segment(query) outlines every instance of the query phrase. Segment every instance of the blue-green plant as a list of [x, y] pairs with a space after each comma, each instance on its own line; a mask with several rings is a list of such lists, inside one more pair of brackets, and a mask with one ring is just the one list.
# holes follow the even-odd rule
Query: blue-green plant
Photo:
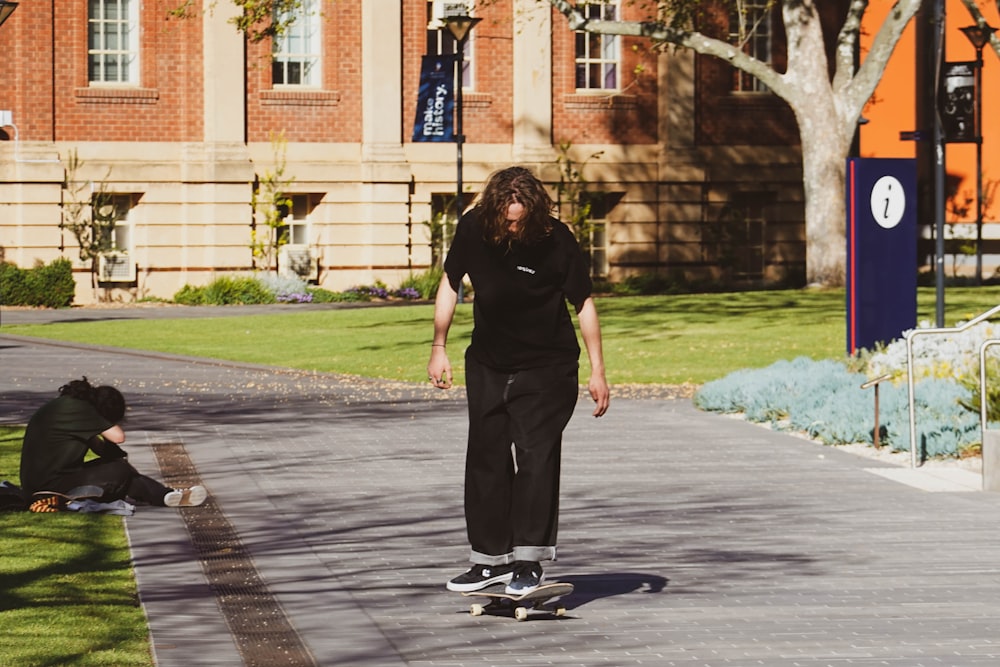
[[[872, 390], [860, 388], [867, 381], [867, 375], [850, 370], [845, 364], [830, 360], [817, 361], [802, 357], [789, 361], [780, 361], [761, 369], [744, 369], [703, 385], [693, 399], [700, 409], [728, 413], [742, 413], [748, 420], [770, 424], [775, 428], [799, 431], [828, 444], [873, 443], [874, 403]], [[979, 441], [978, 417], [959, 403], [968, 400], [968, 390], [955, 381], [941, 378], [927, 378], [920, 381], [915, 392], [916, 420], [922, 454], [928, 456], [954, 456]], [[884, 382], [880, 386], [880, 443], [898, 450], [909, 449], [910, 436], [907, 386], [903, 383]]]

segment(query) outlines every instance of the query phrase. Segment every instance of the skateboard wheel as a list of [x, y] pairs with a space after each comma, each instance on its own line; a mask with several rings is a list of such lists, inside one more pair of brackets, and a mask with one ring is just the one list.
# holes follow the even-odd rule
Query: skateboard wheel
[[525, 621], [528, 617], [528, 612], [527, 608], [523, 607], [517, 607], [515, 610], [514, 615], [517, 621]]
[[484, 606], [481, 604], [472, 604], [470, 610], [470, 614], [473, 616], [479, 616], [483, 615], [484, 611]]
[[560, 606], [555, 609], [554, 612], [556, 616], [564, 616], [566, 613], [566, 608]]

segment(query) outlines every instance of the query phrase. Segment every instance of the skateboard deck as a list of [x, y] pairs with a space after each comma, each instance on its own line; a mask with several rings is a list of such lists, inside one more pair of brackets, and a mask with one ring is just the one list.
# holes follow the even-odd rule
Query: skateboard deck
[[76, 500], [100, 498], [103, 494], [103, 490], [99, 486], [85, 485], [72, 488], [68, 493], [44, 490], [35, 492], [28, 500], [28, 511], [39, 513], [55, 512], [64, 510], [67, 503]]
[[473, 603], [470, 608], [470, 614], [476, 616], [495, 611], [512, 611], [514, 618], [519, 621], [527, 620], [530, 611], [535, 610], [546, 612], [559, 616], [565, 615], [567, 609], [558, 602], [552, 603], [554, 599], [563, 597], [573, 592], [574, 588], [573, 584], [562, 582], [554, 582], [540, 586], [529, 593], [518, 595], [509, 594], [499, 591], [482, 590], [461, 593], [466, 597], [477, 597], [486, 598], [485, 602]]

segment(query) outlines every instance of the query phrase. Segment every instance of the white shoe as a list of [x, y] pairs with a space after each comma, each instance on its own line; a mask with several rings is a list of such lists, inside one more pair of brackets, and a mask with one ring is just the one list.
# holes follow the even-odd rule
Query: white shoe
[[204, 486], [197, 485], [187, 489], [180, 489], [174, 490], [166, 494], [164, 498], [164, 504], [168, 507], [191, 507], [201, 505], [207, 498], [207, 491]]

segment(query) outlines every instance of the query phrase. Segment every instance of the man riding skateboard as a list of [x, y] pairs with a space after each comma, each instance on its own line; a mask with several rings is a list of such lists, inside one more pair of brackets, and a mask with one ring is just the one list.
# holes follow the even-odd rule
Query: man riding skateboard
[[446, 351], [447, 335], [455, 313], [460, 285], [468, 275], [474, 291], [474, 329], [465, 360], [469, 423], [465, 477], [465, 514], [473, 567], [448, 582], [447, 589], [467, 593], [505, 582], [507, 594], [520, 595], [538, 588], [544, 579], [541, 561], [555, 560], [562, 433], [573, 413], [578, 394], [579, 345], [566, 302], [573, 304], [590, 363], [589, 392], [596, 405], [592, 415], [602, 417], [609, 407], [610, 394], [605, 375], [599, 319], [591, 294], [592, 288], [587, 261], [569, 227], [549, 215], [554, 203], [541, 182], [524, 167], [512, 167], [493, 173], [472, 210], [460, 219], [445, 265], [445, 274], [437, 291], [434, 315], [434, 337], [427, 369], [430, 382], [441, 390], [452, 387], [452, 368]]

